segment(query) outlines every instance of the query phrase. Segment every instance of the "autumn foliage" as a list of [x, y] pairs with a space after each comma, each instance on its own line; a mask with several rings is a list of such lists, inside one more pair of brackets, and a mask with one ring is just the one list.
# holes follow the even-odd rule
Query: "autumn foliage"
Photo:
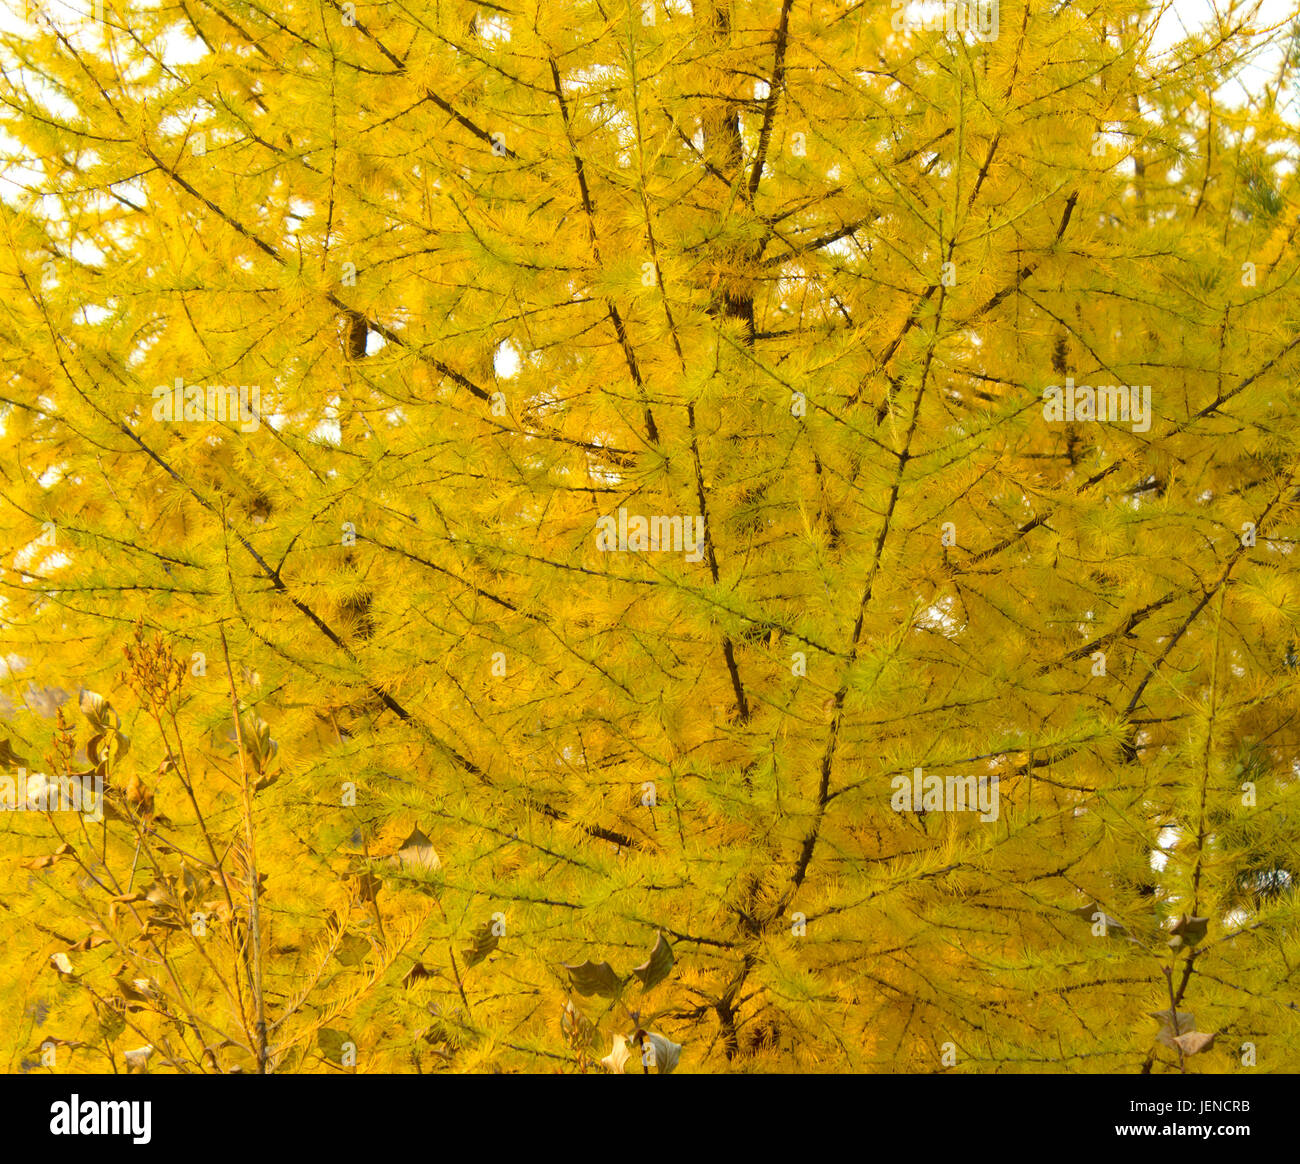
[[[890, 5], [736, 0], [508, 5], [107, 0], [103, 21], [37, 18], [0, 36], [0, 139], [13, 172], [0, 197], [0, 642], [5, 660], [2, 768], [19, 811], [0, 812], [0, 1064], [12, 1071], [1269, 1072], [1300, 1061], [1296, 1004], [1300, 537], [1300, 183], [1292, 43], [1246, 11], [1157, 45], [1145, 4], [1001, 3], [996, 39], [911, 25]], [[1044, 410], [1046, 388], [1148, 387], [1150, 422]], [[58, 783], [104, 787], [102, 820], [25, 803]], [[1281, 64], [1269, 84], [1225, 90], [1256, 53]], [[996, 794], [993, 813], [953, 810], [949, 789]]]

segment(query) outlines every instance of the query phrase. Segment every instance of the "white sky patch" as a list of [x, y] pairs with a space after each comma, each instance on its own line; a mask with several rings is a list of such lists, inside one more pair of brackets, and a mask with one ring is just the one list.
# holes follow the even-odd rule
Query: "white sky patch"
[[135, 205], [142, 207], [146, 205], [148, 200], [147, 190], [142, 180], [138, 178], [131, 178], [111, 183], [112, 189], [121, 197], [126, 199]]
[[[1296, 15], [1295, 5], [1287, 0], [1259, 0], [1258, 4], [1238, 4], [1234, 13], [1234, 21], [1254, 11], [1256, 17], [1249, 23], [1258, 32], [1280, 25], [1271, 42], [1244, 65], [1232, 80], [1220, 88], [1214, 95], [1216, 103], [1240, 106], [1260, 97], [1265, 86], [1275, 81], [1289, 37], [1286, 26]], [[1166, 53], [1179, 41], [1214, 22], [1216, 5], [1210, 0], [1178, 0], [1165, 6], [1157, 18], [1152, 47], [1156, 53]], [[1219, 0], [1218, 8], [1225, 12], [1228, 6]]]
[[163, 137], [181, 137], [186, 134], [190, 127], [192, 115], [188, 112], [184, 114], [167, 114], [158, 121], [156, 128], [159, 135]]
[[850, 260], [859, 254], [860, 248], [852, 241], [851, 237], [847, 236], [830, 243], [821, 248], [823, 253], [830, 254], [845, 260]]
[[944, 597], [931, 605], [918, 616], [915, 625], [919, 628], [934, 630], [948, 637], [954, 637], [962, 628], [954, 615], [955, 603], [953, 597]]
[[80, 238], [73, 240], [70, 249], [70, 254], [78, 262], [88, 266], [99, 267], [103, 265], [106, 256], [98, 246], [87, 240]]
[[494, 357], [494, 370], [497, 377], [501, 379], [511, 379], [517, 375], [522, 364], [520, 351], [512, 341], [507, 340], [502, 342], [497, 348]]
[[[0, 29], [7, 31], [21, 31], [29, 35], [40, 30], [40, 21], [46, 20], [67, 35], [72, 44], [80, 49], [94, 49], [102, 45], [101, 23], [115, 18], [114, 5], [105, 0], [9, 0], [0, 11]], [[177, 28], [169, 33], [162, 46], [162, 58], [170, 67], [195, 63], [208, 52], [198, 39]], [[130, 0], [127, 11], [153, 5], [147, 0]], [[128, 7], [118, 0], [117, 13]]]
[[50, 540], [51, 535], [55, 540], [54, 545], [57, 546], [58, 531], [56, 524], [52, 530], [47, 530], [36, 539], [16, 552], [13, 558], [14, 565], [22, 572], [39, 559], [43, 575], [70, 564], [71, 559], [67, 554], [57, 550], [53, 553], [49, 553], [51, 546]]
[[508, 43], [511, 38], [510, 22], [503, 16], [495, 15], [485, 18], [481, 14], [476, 18], [475, 28], [478, 38], [483, 42], [489, 45], [498, 45]]
[[[285, 229], [291, 234], [296, 234], [311, 213], [311, 207], [295, 199], [291, 201], [290, 208], [286, 214], [284, 220]], [[299, 212], [295, 206], [307, 206], [306, 212]]]
[[1151, 850], [1150, 867], [1157, 872], [1162, 872], [1166, 867], [1168, 860], [1168, 853], [1164, 851], [1169, 849], [1176, 844], [1180, 836], [1179, 830], [1172, 827], [1164, 827], [1158, 835], [1156, 842], [1158, 848]]
[[312, 431], [309, 438], [313, 443], [327, 444], [337, 447], [341, 445], [341, 425], [338, 419], [329, 418], [321, 421]]
[[147, 359], [151, 349], [156, 345], [161, 335], [160, 331], [140, 339], [133, 347], [126, 357], [126, 362], [129, 367], [137, 368]]

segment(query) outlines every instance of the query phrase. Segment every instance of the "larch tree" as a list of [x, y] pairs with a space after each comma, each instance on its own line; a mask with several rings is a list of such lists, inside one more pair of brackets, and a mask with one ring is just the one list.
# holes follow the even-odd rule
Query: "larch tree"
[[[0, 40], [0, 115], [10, 176], [0, 200], [0, 621], [6, 704], [0, 832], [0, 1049], [8, 1071], [1278, 1071], [1300, 1056], [1296, 895], [1300, 440], [1296, 44], [1245, 5], [1159, 49], [1147, 4], [1000, 4], [917, 6], [801, 0], [527, 4], [107, 0], [87, 15], [33, 0]], [[1281, 46], [1276, 76], [1241, 97], [1229, 85], [1255, 55]]]

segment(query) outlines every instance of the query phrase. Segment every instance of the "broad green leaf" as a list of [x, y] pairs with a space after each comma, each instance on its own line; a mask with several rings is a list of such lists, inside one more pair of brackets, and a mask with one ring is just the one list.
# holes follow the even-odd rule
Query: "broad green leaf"
[[648, 991], [668, 976], [674, 964], [674, 955], [670, 944], [660, 931], [657, 935], [655, 944], [647, 961], [632, 971], [641, 981], [643, 991]]
[[581, 964], [572, 966], [566, 965], [573, 988], [581, 995], [588, 996], [595, 994], [612, 999], [620, 995], [624, 982], [608, 962], [594, 963], [589, 960]]
[[656, 1073], [667, 1074], [676, 1069], [682, 1048], [681, 1044], [673, 1042], [664, 1036], [648, 1031], [643, 1038], [643, 1065]]
[[499, 937], [495, 930], [494, 922], [489, 921], [480, 926], [473, 934], [471, 946], [462, 950], [462, 954], [467, 968], [475, 965], [482, 961], [493, 951], [497, 948]]

